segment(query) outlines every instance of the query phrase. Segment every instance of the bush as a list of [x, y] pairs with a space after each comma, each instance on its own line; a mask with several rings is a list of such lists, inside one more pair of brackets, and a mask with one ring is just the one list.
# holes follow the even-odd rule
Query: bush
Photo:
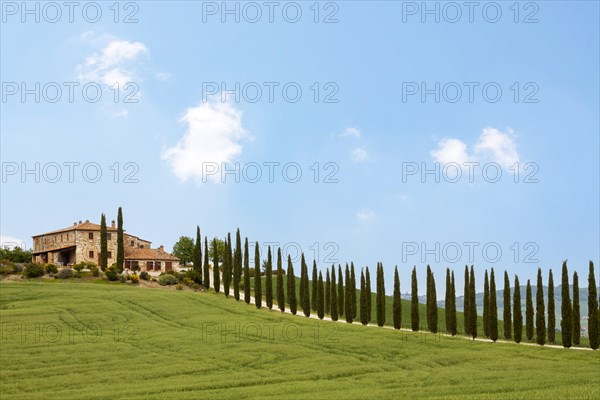
[[25, 276], [29, 277], [30, 278], [39, 277], [44, 275], [44, 269], [42, 265], [40, 264], [30, 263], [25, 265], [24, 272]]
[[16, 264], [9, 260], [3, 259], [1, 260], [0, 261], [0, 274], [4, 275], [7, 274], [11, 274], [17, 272], [17, 269]]
[[54, 264], [50, 263], [46, 263], [44, 266], [46, 273], [57, 273], [58, 271], [58, 267]]
[[194, 282], [195, 283], [200, 284], [202, 281], [202, 275], [199, 271], [193, 270], [189, 270], [184, 274], [186, 275], [186, 279], [188, 279]]
[[119, 275], [113, 266], [106, 268], [105, 274], [108, 280], [111, 281], [115, 281], [119, 280]]
[[146, 271], [142, 271], [144, 272], [141, 272], [140, 276], [139, 276], [141, 279], [146, 281], [150, 279], [151, 278], [150, 274]]
[[70, 268], [63, 268], [62, 270], [61, 268], [55, 276], [56, 279], [67, 279], [73, 277], [74, 274], [72, 269]]
[[181, 284], [177, 284], [176, 286], [176, 290], [181, 290], [183, 289], [183, 285]]
[[185, 272], [178, 272], [176, 276], [179, 282], [183, 282], [186, 278], [187, 276]]
[[137, 274], [133, 274], [129, 276], [129, 280], [130, 279], [132, 284], [138, 284], [140, 280], [139, 276]]
[[91, 274], [94, 277], [99, 277], [100, 273], [100, 271], [98, 267], [97, 266], [93, 266], [90, 268]]
[[167, 285], [171, 285], [178, 284], [178, 281], [176, 277], [170, 274], [163, 274], [165, 275], [161, 275], [158, 280], [158, 283], [163, 286]]

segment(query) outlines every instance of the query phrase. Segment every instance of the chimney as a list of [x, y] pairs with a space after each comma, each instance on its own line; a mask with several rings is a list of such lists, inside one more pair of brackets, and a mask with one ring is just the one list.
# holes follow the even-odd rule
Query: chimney
[[[89, 219], [88, 219], [84, 222], [89, 223]], [[80, 222], [81, 222], [81, 221], [80, 220]]]
[[162, 245], [161, 246], [160, 245], [158, 249], [160, 252], [164, 252], [164, 246]]
[[73, 224], [73, 226], [76, 226], [77, 224], [76, 220]]
[[81, 224], [82, 222], [80, 219], [78, 223]]
[[114, 228], [115, 228], [115, 220], [112, 220], [111, 223], [111, 227]]

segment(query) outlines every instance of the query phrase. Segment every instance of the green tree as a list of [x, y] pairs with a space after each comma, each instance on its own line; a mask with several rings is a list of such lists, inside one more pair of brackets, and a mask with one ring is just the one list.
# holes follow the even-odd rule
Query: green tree
[[266, 305], [268, 309], [272, 309], [273, 305], [272, 281], [272, 257], [271, 248], [269, 245], [268, 250], [267, 267], [266, 272], [265, 285], [265, 289]]
[[536, 340], [537, 344], [541, 345], [545, 344], [546, 335], [545, 316], [545, 309], [543, 293], [543, 284], [541, 270], [542, 269], [538, 268], [537, 282], [536, 297]]
[[416, 266], [412, 270], [411, 285], [411, 327], [413, 331], [419, 331], [419, 323], [420, 325], [419, 316], [418, 291], [417, 281]]
[[437, 301], [435, 279], [430, 267], [429, 268], [429, 264], [427, 269], [428, 277], [427, 287], [428, 299], [428, 303], [427, 307], [428, 315], [428, 328], [430, 332], [437, 333], [438, 318]]
[[353, 262], [351, 262], [350, 273], [350, 278], [349, 293], [351, 300], [351, 305], [350, 309], [352, 313], [352, 317], [354, 321], [357, 315], [356, 298], [356, 285], [355, 270]]
[[278, 248], [277, 259], [277, 295], [278, 305], [279, 309], [283, 312], [285, 311], [285, 300], [283, 280], [283, 274], [284, 276], [282, 265], [282, 261], [281, 248]]
[[385, 293], [384, 274], [383, 267], [382, 263], [378, 263], [377, 274], [377, 323], [381, 328], [385, 323]]
[[211, 241], [209, 249], [209, 257], [212, 259], [216, 258], [215, 257], [214, 253], [216, 248], [217, 250], [219, 260], [224, 260], [225, 256], [225, 241], [217, 238], [214, 239], [216, 240]]
[[248, 239], [246, 236], [244, 246], [243, 262], [244, 270], [244, 301], [248, 304], [250, 304], [251, 296], [250, 272], [249, 267], [249, 246]]
[[484, 283], [484, 287], [483, 310], [483, 328], [484, 336], [488, 337], [490, 336], [489, 329], [490, 325], [489, 314], [489, 310], [490, 294], [488, 274], [487, 270], [485, 270]]
[[569, 290], [569, 281], [567, 263], [565, 260], [562, 265], [562, 297], [561, 312], [562, 316], [561, 323], [561, 333], [563, 345], [566, 348], [570, 348], [572, 344], [572, 308]]
[[332, 265], [331, 272], [331, 291], [330, 295], [331, 299], [331, 317], [332, 321], [337, 321], [338, 319], [338, 300], [336, 284], [335, 265]]
[[588, 287], [588, 327], [590, 348], [597, 350], [600, 344], [600, 332], [597, 288], [596, 284], [594, 266], [592, 261], [590, 259], [589, 264]]
[[204, 250], [204, 262], [203, 271], [204, 275], [203, 280], [203, 286], [204, 286], [206, 290], [210, 289], [210, 275], [209, 264], [209, 260], [208, 245], [207, 238], [205, 235]]
[[202, 244], [199, 225], [198, 227], [197, 225], [196, 237], [195, 244], [194, 242], [193, 259], [192, 258], [193, 266], [193, 270], [199, 272], [201, 275], [202, 271], [202, 250], [201, 252]]
[[451, 297], [452, 293], [451, 286], [451, 280], [450, 271], [448, 267], [446, 271], [445, 300], [445, 315], [446, 333], [451, 334], [452, 330], [451, 312], [450, 307], [451, 309]]
[[124, 248], [124, 238], [123, 221], [122, 208], [120, 207], [118, 208], [117, 229], [117, 252], [116, 259], [117, 269], [119, 273], [123, 272], [124, 264], [125, 253]]
[[465, 266], [464, 281], [464, 289], [463, 304], [464, 326], [464, 331], [466, 335], [470, 335], [470, 326], [471, 320], [469, 316], [470, 309], [469, 300], [470, 294], [469, 273], [468, 266]]
[[338, 264], [338, 283], [337, 287], [338, 293], [338, 312], [340, 316], [344, 314], [344, 293], [343, 276], [342, 272], [341, 265]]
[[107, 234], [106, 219], [104, 214], [102, 212], [101, 217], [100, 242], [100, 267], [102, 271], [106, 270], [108, 266], [108, 255]]
[[370, 274], [368, 266], [365, 269], [365, 286], [367, 294], [366, 299], [366, 304], [367, 320], [369, 324], [372, 318], [372, 298], [371, 283]]
[[236, 242], [234, 254], [234, 267], [233, 276], [234, 296], [235, 300], [239, 302], [240, 296], [240, 287], [242, 272], [242, 256], [241, 237], [239, 227], [236, 232]]
[[[301, 287], [300, 291], [301, 291], [300, 297], [301, 305], [303, 312], [306, 317], [310, 317], [310, 304], [311, 306], [308, 274], [308, 270], [307, 266], [305, 262], [304, 253], [301, 256]], [[316, 285], [316, 281], [312, 284]]]
[[254, 286], [255, 302], [256, 308], [260, 309], [262, 306], [262, 288], [260, 262], [260, 253], [259, 244], [257, 240], [255, 243], [255, 263], [254, 270]]
[[457, 334], [457, 324], [456, 303], [456, 299], [455, 282], [454, 273], [452, 270], [451, 277], [451, 293], [449, 306], [448, 311], [451, 317], [450, 319], [451, 323], [451, 328], [450, 332], [453, 336]]
[[397, 266], [395, 267], [394, 280], [393, 305], [393, 324], [395, 329], [400, 329], [402, 322], [402, 309], [401, 300], [400, 283]]
[[551, 268], [549, 272], [548, 287], [548, 340], [549, 343], [554, 343], [555, 341], [556, 322], [555, 315], [555, 310], [554, 287], [553, 274]]
[[[213, 252], [213, 287], [216, 293], [219, 293], [220, 289], [220, 281], [219, 260], [219, 252]], [[216, 247], [218, 238], [214, 238], [213, 241], [213, 246]]]
[[532, 299], [532, 291], [530, 283], [530, 280], [527, 281], [526, 296], [526, 337], [529, 342], [533, 339], [534, 322], [533, 321], [534, 315]]
[[193, 260], [194, 246], [194, 242], [193, 238], [185, 236], [181, 236], [178, 240], [173, 247], [173, 255], [179, 258], [181, 263], [184, 267]]
[[288, 299], [290, 307], [290, 310], [293, 315], [296, 315], [297, 311], [296, 289], [294, 271], [293, 266], [290, 255], [288, 253], [288, 260], [287, 283]]
[[496, 287], [494, 269], [491, 269], [490, 279], [488, 312], [489, 312], [488, 321], [489, 337], [495, 342], [498, 338], [498, 313], [497, 306]]
[[[319, 272], [318, 276], [316, 297], [317, 299], [317, 314], [319, 318], [319, 319], [323, 319], [324, 315], [324, 293], [323, 280], [321, 272]], [[314, 286], [314, 281], [313, 284]]]
[[366, 306], [366, 295], [367, 297], [365, 282], [364, 272], [361, 268], [361, 282], [360, 303], [360, 320], [361, 324], [366, 325], [367, 325], [367, 321], [366, 317], [367, 313]]
[[520, 343], [522, 339], [522, 330], [523, 324], [521, 304], [520, 286], [518, 277], [515, 275], [514, 291], [513, 298], [513, 313], [514, 317], [513, 321], [514, 333], [514, 339], [516, 343]]
[[477, 322], [476, 297], [475, 286], [474, 269], [472, 264], [471, 266], [469, 280], [469, 305], [470, 309], [469, 314], [470, 322], [469, 326], [471, 338], [475, 339], [478, 334]]
[[511, 339], [512, 333], [511, 302], [510, 283], [508, 274], [505, 270], [504, 275], [504, 279], [503, 302], [503, 315], [504, 339]]
[[312, 310], [317, 311], [317, 289], [318, 291], [317, 284], [317, 269], [316, 262], [314, 259], [313, 261], [312, 275], [311, 290], [311, 306]]
[[573, 310], [572, 314], [573, 326], [573, 334], [572, 339], [573, 345], [580, 345], [580, 333], [581, 329], [580, 316], [579, 291], [578, 280], [578, 276], [577, 272], [574, 272], [573, 277]]
[[232, 263], [231, 260], [231, 240], [229, 232], [225, 242], [225, 250], [224, 257], [222, 265], [222, 269], [224, 292], [225, 296], [228, 297], [230, 293], [231, 277], [232, 277], [231, 270]]
[[331, 283], [329, 270], [327, 267], [326, 272], [326, 276], [325, 289], [324, 287], [325, 293], [324, 292], [325, 299], [325, 313], [328, 314], [330, 313], [331, 305]]
[[351, 280], [350, 275], [350, 270], [348, 265], [346, 262], [345, 275], [345, 280], [346, 284], [345, 289], [345, 308], [344, 312], [345, 318], [347, 323], [352, 323], [353, 321], [352, 304], [351, 306], [352, 299], [350, 291]]

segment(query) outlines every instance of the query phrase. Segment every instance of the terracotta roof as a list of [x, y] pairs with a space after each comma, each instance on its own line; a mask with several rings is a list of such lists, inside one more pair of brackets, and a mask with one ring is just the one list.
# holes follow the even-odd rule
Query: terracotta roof
[[[101, 227], [99, 224], [92, 223], [86, 220], [85, 222], [61, 229], [45, 233], [32, 236], [33, 238], [46, 235], [77, 230], [85, 230], [100, 231]], [[116, 232], [118, 228], [114, 228], [107, 224], [107, 232]]]
[[160, 249], [138, 248], [125, 248], [125, 259], [140, 260], [159, 260], [178, 261], [180, 259]]

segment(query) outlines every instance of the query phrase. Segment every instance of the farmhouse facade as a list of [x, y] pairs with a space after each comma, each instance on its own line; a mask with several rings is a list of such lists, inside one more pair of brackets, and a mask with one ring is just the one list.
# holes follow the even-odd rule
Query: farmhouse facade
[[[32, 261], [40, 263], [52, 263], [63, 266], [73, 265], [84, 261], [100, 264], [100, 236], [101, 226], [87, 220], [84, 222], [80, 221], [67, 228], [33, 236], [33, 250]], [[151, 242], [124, 232], [125, 269], [148, 271], [160, 271], [179, 270], [179, 259], [164, 250], [163, 245], [156, 249], [151, 249]], [[107, 235], [108, 265], [115, 263], [117, 255], [117, 229], [113, 220], [111, 225], [107, 227]]]

